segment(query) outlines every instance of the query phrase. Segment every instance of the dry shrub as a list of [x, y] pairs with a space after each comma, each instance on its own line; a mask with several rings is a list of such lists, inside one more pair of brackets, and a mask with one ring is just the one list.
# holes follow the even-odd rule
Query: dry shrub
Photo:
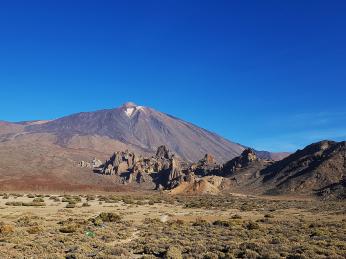
[[6, 235], [7, 234], [13, 233], [15, 229], [15, 227], [13, 225], [7, 224], [3, 222], [0, 222], [0, 234]]

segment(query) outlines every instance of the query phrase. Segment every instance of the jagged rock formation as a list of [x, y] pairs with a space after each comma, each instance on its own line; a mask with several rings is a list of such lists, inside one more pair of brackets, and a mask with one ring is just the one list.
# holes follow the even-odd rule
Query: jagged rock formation
[[[174, 193], [182, 193], [184, 192], [192, 194], [203, 193], [211, 193], [215, 194], [220, 192], [223, 187], [224, 172], [233, 173], [241, 169], [245, 170], [256, 162], [260, 161], [252, 149], [245, 150], [242, 155], [228, 162], [224, 165], [218, 164], [212, 155], [207, 154], [200, 160], [196, 163], [187, 163], [180, 160], [164, 146], [159, 146], [156, 151], [156, 155], [149, 157], [145, 157], [137, 156], [133, 153], [128, 151], [114, 153], [111, 158], [107, 160], [104, 164], [93, 171], [106, 175], [112, 175], [121, 177], [123, 183], [130, 184], [152, 183], [156, 189], [174, 189]], [[238, 180], [248, 174], [242, 174], [235, 181], [237, 184], [244, 181]], [[235, 179], [227, 179], [228, 182], [232, 182]], [[258, 173], [262, 167], [256, 168]]]
[[106, 161], [104, 165], [102, 165], [101, 172], [102, 173], [106, 175], [117, 175], [120, 173], [126, 172], [131, 168], [133, 167], [136, 162], [137, 157], [136, 156], [133, 152], [129, 152], [127, 149], [125, 152], [116, 152], [112, 155], [110, 159]]
[[259, 158], [257, 158], [255, 151], [251, 149], [245, 149], [241, 154], [241, 155], [225, 163], [222, 169], [222, 175], [224, 176], [231, 175], [237, 172], [239, 169], [244, 168], [248, 166], [252, 163], [259, 160]]
[[171, 190], [171, 194], [216, 194], [223, 191], [240, 192], [261, 194], [265, 192], [270, 193], [289, 193], [294, 191], [295, 194], [304, 193], [316, 193], [325, 199], [332, 198], [345, 198], [346, 172], [346, 142], [323, 141], [309, 146], [304, 149], [300, 150], [283, 160], [278, 162], [258, 158], [255, 151], [251, 149], [244, 150], [241, 155], [223, 164], [218, 164], [212, 155], [207, 154], [196, 163], [187, 163], [179, 159], [164, 146], [157, 147], [156, 155], [149, 157], [140, 157], [129, 151], [117, 152], [98, 169], [101, 174], [118, 176], [127, 184], [149, 184], [159, 190]]
[[189, 169], [189, 171], [193, 172], [197, 175], [201, 177], [209, 175], [217, 175], [218, 173], [221, 169], [221, 165], [217, 163], [214, 157], [210, 154], [205, 154], [205, 156], [195, 164], [192, 164]]
[[273, 164], [262, 171], [264, 184], [272, 187], [268, 193], [275, 193], [279, 194], [284, 193], [307, 193], [315, 192], [325, 196], [331, 195], [335, 189], [340, 194], [345, 192], [344, 184], [346, 177], [346, 142], [322, 141], [317, 143], [312, 144], [282, 160]]
[[171, 157], [171, 156], [166, 146], [162, 145], [160, 146], [159, 146], [156, 152], [156, 158], [166, 159], [170, 159]]
[[168, 177], [166, 184], [166, 187], [170, 189], [176, 187], [174, 186], [178, 186], [183, 180], [183, 177], [184, 175], [181, 168], [178, 160], [173, 157], [173, 158], [170, 159], [170, 165]]
[[183, 175], [179, 160], [168, 150], [166, 146], [159, 146], [155, 156], [149, 157], [136, 156], [133, 152], [126, 151], [124, 152], [117, 152], [113, 154], [111, 158], [98, 168], [94, 170], [95, 172], [106, 175], [116, 175], [121, 176], [125, 184], [150, 182], [155, 183], [156, 189], [167, 188], [172, 188], [180, 183], [182, 180]]

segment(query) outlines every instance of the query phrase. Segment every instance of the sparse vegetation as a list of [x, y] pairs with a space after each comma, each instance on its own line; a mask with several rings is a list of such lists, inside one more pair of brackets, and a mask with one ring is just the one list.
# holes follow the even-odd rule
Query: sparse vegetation
[[[50, 258], [87, 258], [91, 256], [98, 258], [177, 258], [311, 258], [342, 258], [346, 252], [345, 237], [346, 229], [345, 206], [344, 202], [298, 201], [276, 200], [222, 196], [206, 196], [200, 197], [156, 195], [123, 195], [81, 196], [65, 195], [61, 197], [51, 195], [50, 197], [34, 195], [33, 198], [3, 194], [9, 198], [1, 201], [6, 208], [0, 216], [0, 240], [6, 245], [6, 249], [0, 249], [0, 258]], [[47, 202], [46, 206], [38, 206], [27, 213], [33, 204], [44, 204], [43, 199]], [[17, 211], [13, 215], [11, 211]]]

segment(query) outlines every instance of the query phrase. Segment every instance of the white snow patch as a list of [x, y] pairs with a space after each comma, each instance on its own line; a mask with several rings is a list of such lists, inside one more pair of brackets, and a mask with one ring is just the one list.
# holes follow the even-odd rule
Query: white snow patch
[[135, 110], [135, 108], [131, 107], [130, 108], [126, 108], [125, 112], [128, 117], [131, 117]]
[[144, 111], [145, 113], [145, 107], [141, 106], [136, 106], [134, 107], [127, 107], [124, 111], [127, 116], [130, 117], [136, 112], [139, 111]]

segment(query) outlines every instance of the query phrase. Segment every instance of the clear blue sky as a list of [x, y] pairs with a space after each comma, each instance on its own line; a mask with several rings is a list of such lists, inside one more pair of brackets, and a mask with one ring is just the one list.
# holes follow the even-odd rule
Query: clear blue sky
[[27, 1], [10, 0], [0, 2], [0, 120], [14, 121], [55, 118], [77, 112], [116, 107], [127, 101], [149, 106], [192, 122], [232, 140], [260, 149], [276, 151], [291, 151], [321, 139], [346, 140], [346, 1], [291, 0], [283, 1], [229, 1], [160, 0], [86, 1], [61, 0]]

